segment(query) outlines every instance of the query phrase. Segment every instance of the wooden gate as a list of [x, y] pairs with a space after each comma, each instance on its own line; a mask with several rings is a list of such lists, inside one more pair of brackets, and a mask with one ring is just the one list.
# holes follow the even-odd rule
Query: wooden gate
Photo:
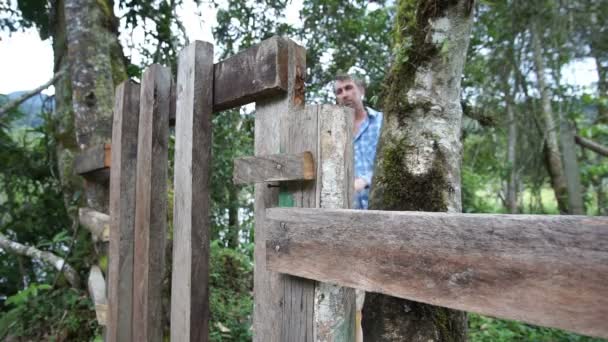
[[[563, 329], [608, 338], [608, 217], [508, 215], [477, 215], [413, 212], [348, 211], [353, 196], [352, 111], [338, 106], [304, 106], [305, 50], [288, 39], [274, 37], [214, 65], [212, 44], [197, 41], [184, 49], [179, 57], [177, 82], [172, 81], [170, 69], [154, 64], [144, 71], [140, 85], [128, 80], [116, 89], [112, 144], [91, 149], [79, 157], [77, 168], [81, 174], [110, 175], [110, 215], [81, 210], [81, 221], [110, 242], [107, 299], [107, 341], [162, 341], [162, 290], [166, 236], [168, 145], [169, 125], [176, 125], [173, 255], [171, 287], [171, 340], [176, 341], [204, 341], [208, 339], [209, 305], [209, 187], [211, 156], [211, 120], [213, 113], [255, 101], [255, 156], [235, 160], [234, 182], [255, 184], [254, 341], [354, 341], [354, 289], [358, 288], [437, 305]], [[105, 290], [93, 289], [100, 319], [106, 306]], [[97, 268], [91, 277], [98, 280], [101, 274]]]

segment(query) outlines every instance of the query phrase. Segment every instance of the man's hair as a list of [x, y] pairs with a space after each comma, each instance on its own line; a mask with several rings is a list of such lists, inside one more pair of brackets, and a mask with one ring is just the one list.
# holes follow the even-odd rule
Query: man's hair
[[341, 73], [336, 75], [335, 80], [336, 81], [352, 81], [360, 88], [364, 90], [366, 89], [366, 85], [364, 79], [354, 74]]

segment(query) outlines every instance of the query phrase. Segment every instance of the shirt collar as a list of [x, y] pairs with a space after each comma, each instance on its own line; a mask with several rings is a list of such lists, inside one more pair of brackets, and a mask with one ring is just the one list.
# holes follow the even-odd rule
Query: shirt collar
[[374, 117], [376, 117], [379, 113], [379, 112], [369, 107], [365, 107], [366, 110], [369, 116]]

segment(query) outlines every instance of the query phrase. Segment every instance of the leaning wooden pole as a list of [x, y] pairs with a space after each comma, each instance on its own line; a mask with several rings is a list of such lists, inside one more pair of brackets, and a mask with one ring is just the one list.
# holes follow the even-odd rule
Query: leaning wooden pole
[[209, 214], [210, 202], [211, 142], [211, 121], [213, 106], [213, 45], [205, 42], [196, 41], [185, 48], [179, 55], [178, 74], [177, 78], [175, 163], [174, 186], [174, 220], [171, 307], [171, 341], [208, 341], [209, 321], [209, 287], [210, 223]]
[[135, 210], [138, 128], [139, 122], [140, 100], [140, 86], [132, 81], [126, 81], [117, 87], [116, 94], [113, 121], [112, 146], [111, 152], [113, 161], [110, 177], [110, 201], [109, 205], [110, 213], [108, 285], [108, 302], [109, 308], [106, 340], [110, 342], [128, 341], [133, 340], [132, 330], [133, 308], [133, 267]]
[[[255, 242], [254, 259], [255, 263], [254, 282], [254, 290], [253, 341], [258, 342], [276, 342], [285, 341], [289, 331], [302, 331], [299, 341], [309, 341], [312, 337], [312, 316], [307, 322], [295, 317], [308, 310], [312, 311], [314, 286], [312, 281], [300, 280], [266, 270], [266, 252], [265, 209], [277, 206], [279, 202], [278, 188], [270, 187], [266, 184], [255, 184]], [[304, 107], [305, 57], [305, 50], [291, 41], [274, 37], [278, 50], [287, 50], [287, 59], [279, 61], [280, 68], [287, 68], [286, 78], [278, 77], [286, 87], [286, 92], [265, 100], [256, 101], [254, 154], [260, 156], [282, 153], [281, 136], [284, 132], [290, 111]], [[291, 301], [286, 303], [284, 291], [292, 291], [294, 298], [298, 294], [301, 305], [291, 306]], [[298, 322], [299, 326], [287, 327], [280, 322]], [[269, 53], [258, 50], [257, 54], [263, 56]], [[308, 331], [308, 338], [304, 337]]]
[[159, 342], [163, 340], [162, 301], [162, 283], [164, 275], [164, 269], [167, 221], [168, 134], [169, 126], [171, 74], [170, 69], [159, 65], [151, 65], [142, 76], [140, 103], [140, 115], [138, 133], [135, 227], [134, 262], [135, 266], [133, 284], [134, 288], [133, 303], [133, 341]]

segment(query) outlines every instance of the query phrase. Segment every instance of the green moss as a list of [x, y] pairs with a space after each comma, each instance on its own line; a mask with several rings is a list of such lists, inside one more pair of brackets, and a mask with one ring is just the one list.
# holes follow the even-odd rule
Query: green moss
[[375, 178], [376, 187], [381, 190], [380, 203], [373, 203], [373, 207], [381, 208], [387, 210], [423, 211], [436, 212], [447, 211], [447, 200], [446, 195], [449, 190], [449, 185], [446, 178], [445, 159], [443, 154], [435, 143], [435, 158], [428, 172], [421, 174], [413, 174], [407, 171], [405, 157], [415, 146], [409, 143], [405, 138], [394, 144], [387, 145], [382, 151], [382, 155], [380, 159], [380, 171]]
[[96, 2], [103, 14], [106, 18], [109, 17], [113, 16], [113, 13], [111, 5], [109, 4], [107, 0], [97, 0]]
[[430, 32], [432, 19], [443, 16], [448, 8], [458, 3], [458, 0], [440, 0], [436, 1], [414, 0], [402, 0], [398, 3], [393, 35], [393, 48], [394, 62], [385, 82], [388, 86], [382, 94], [384, 111], [388, 113], [407, 116], [411, 112], [407, 110], [409, 105], [405, 101], [407, 92], [412, 86], [415, 79], [416, 70], [431, 59], [442, 54], [442, 50], [445, 46], [427, 42], [427, 37]]

